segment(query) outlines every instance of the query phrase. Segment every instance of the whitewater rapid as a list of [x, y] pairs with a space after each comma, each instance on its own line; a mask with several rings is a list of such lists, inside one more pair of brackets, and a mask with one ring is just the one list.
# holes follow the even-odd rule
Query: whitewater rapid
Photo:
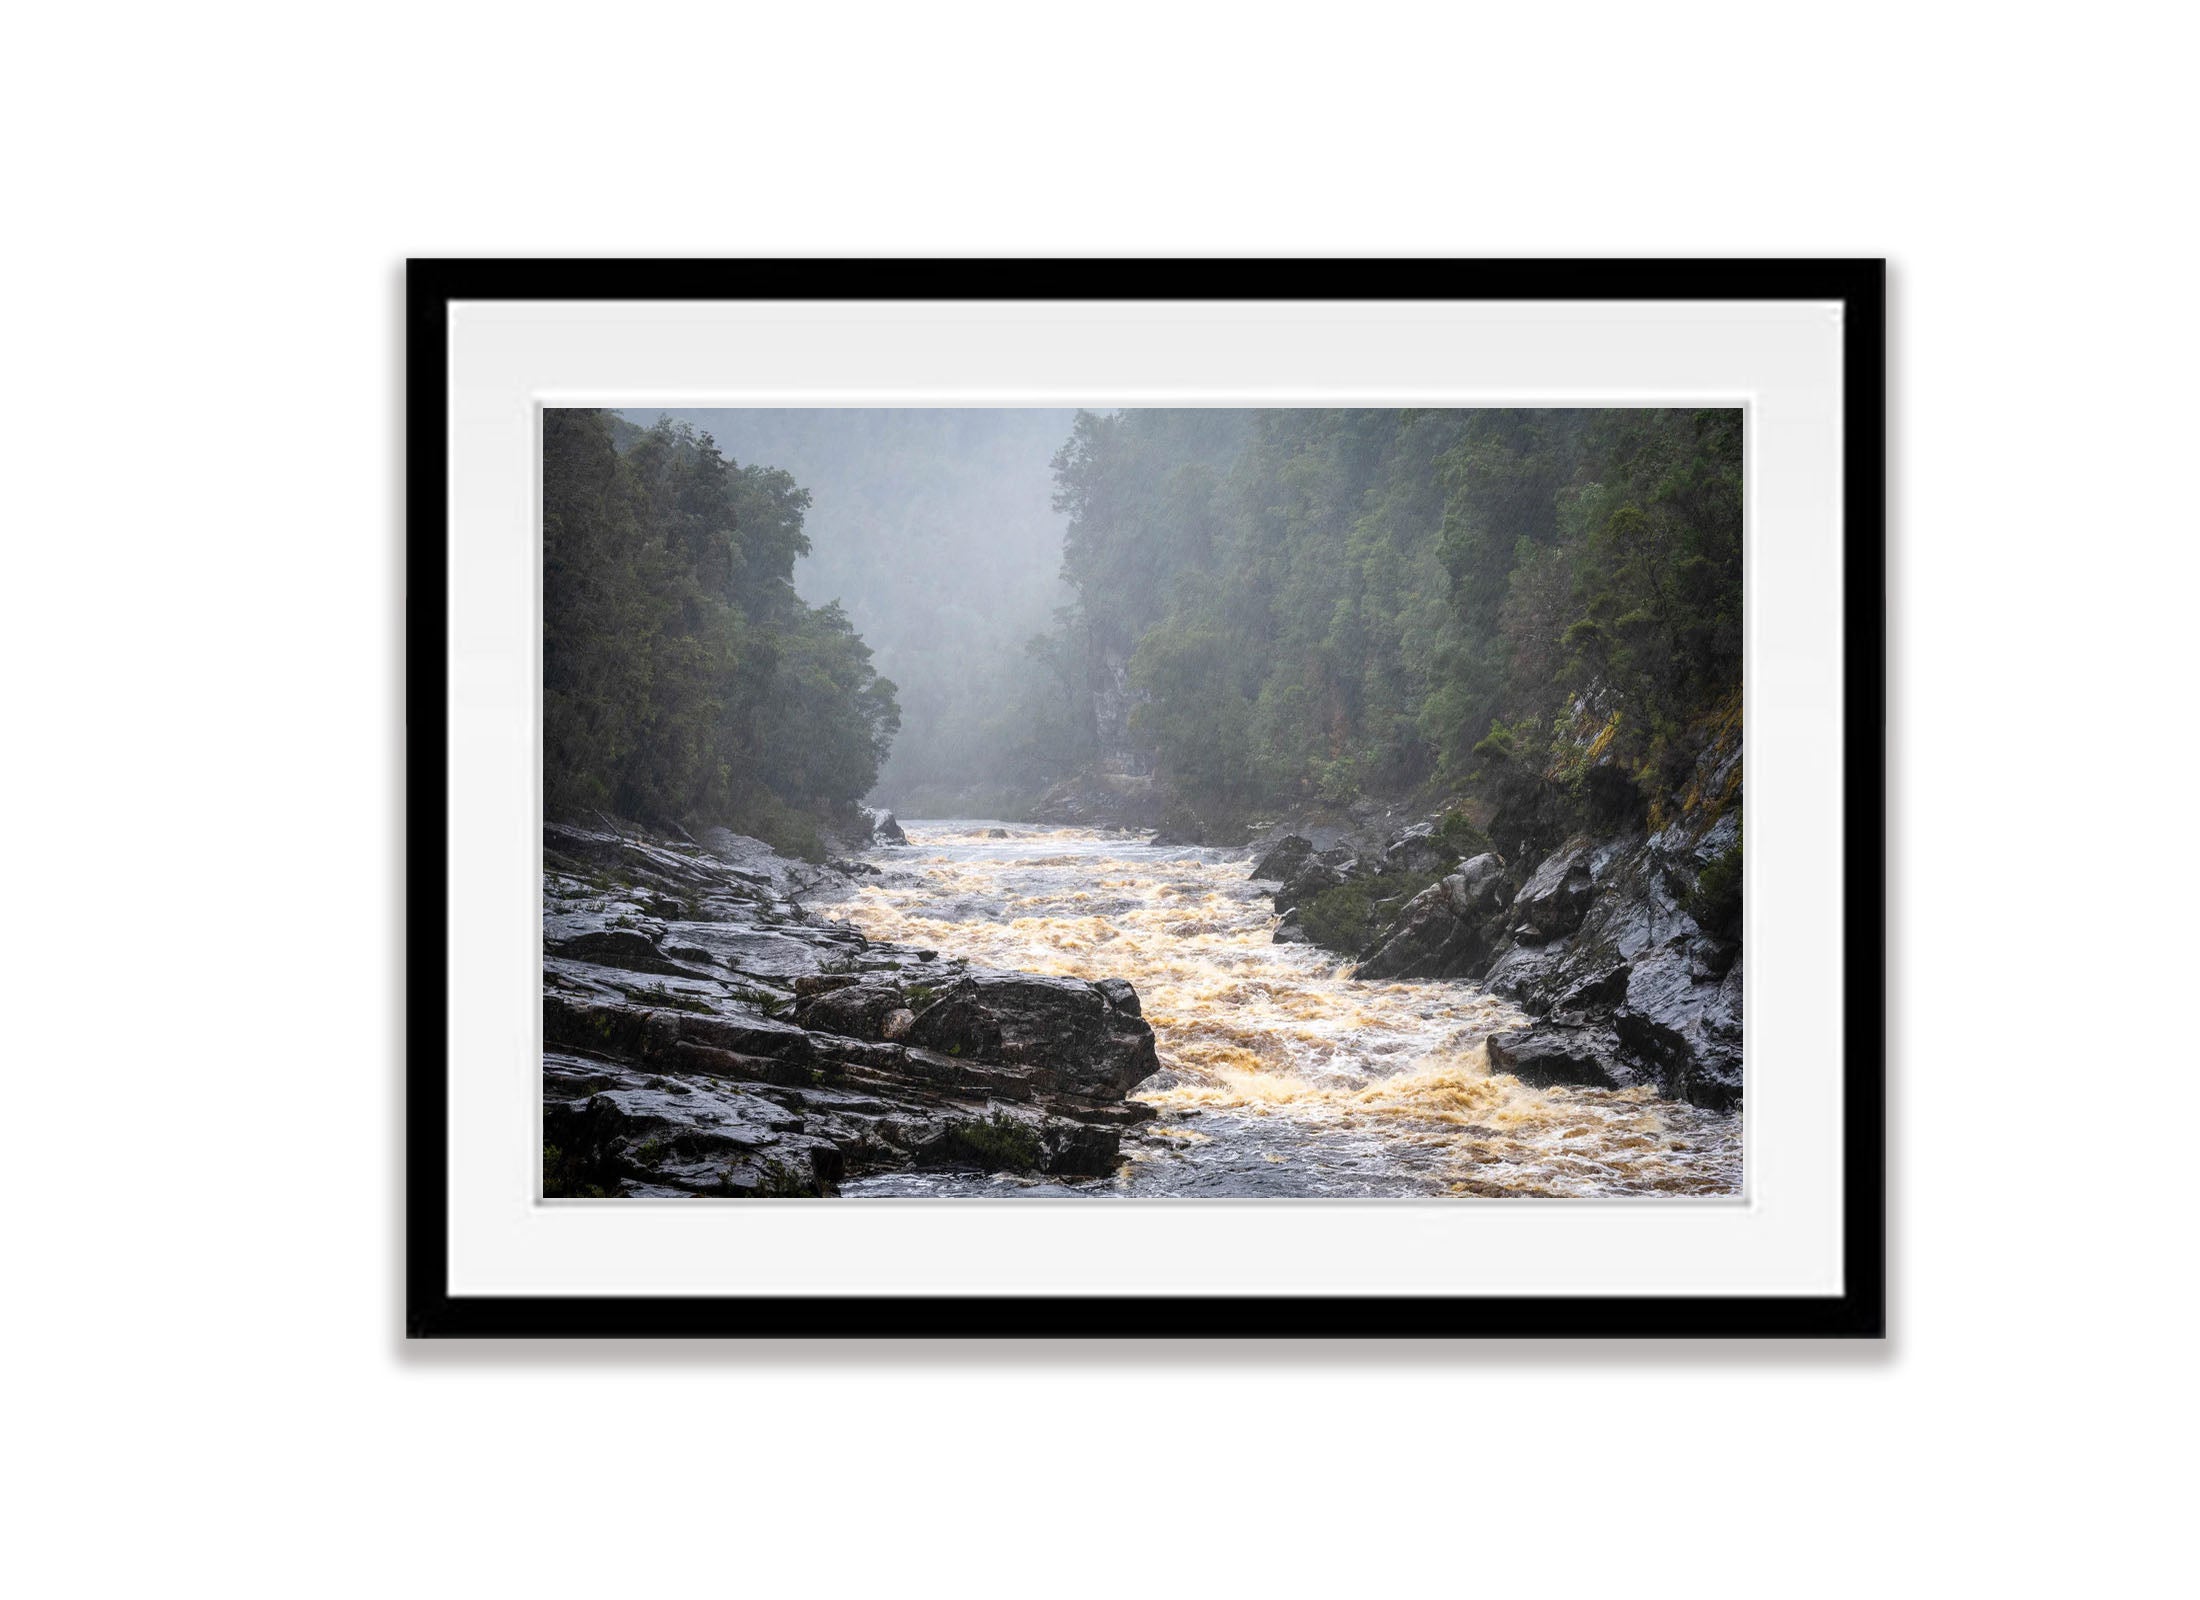
[[1741, 1121], [1635, 1090], [1537, 1089], [1489, 1072], [1484, 1040], [1528, 1019], [1468, 982], [1354, 982], [1348, 962], [1309, 946], [1273, 943], [1276, 917], [1267, 893], [1248, 879], [1244, 853], [1158, 846], [1122, 833], [959, 820], [903, 823], [911, 843], [872, 854], [882, 873], [824, 912], [877, 939], [930, 948], [992, 966], [1133, 983], [1154, 1031], [1163, 1071], [1134, 1094], [1159, 1113], [1124, 1139], [1124, 1159], [1114, 1177], [1075, 1183], [968, 1174], [900, 1173], [844, 1184], [845, 1194], [1272, 1197], [1737, 1195], [1742, 1183]]

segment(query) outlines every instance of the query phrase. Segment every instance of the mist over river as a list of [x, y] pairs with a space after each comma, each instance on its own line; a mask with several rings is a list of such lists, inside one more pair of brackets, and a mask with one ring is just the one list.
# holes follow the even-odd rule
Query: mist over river
[[1133, 1094], [1159, 1114], [1126, 1135], [1115, 1176], [1077, 1182], [957, 1173], [898, 1172], [845, 1182], [844, 1195], [1325, 1197], [1727, 1195], [1741, 1192], [1742, 1119], [1659, 1098], [1646, 1089], [1533, 1088], [1490, 1072], [1483, 1041], [1528, 1019], [1469, 982], [1353, 982], [1349, 963], [1311, 946], [1274, 943], [1270, 896], [1248, 879], [1244, 852], [1156, 846], [1133, 834], [955, 820], [903, 823], [911, 843], [871, 854], [883, 875], [864, 878], [850, 899], [816, 909], [877, 939], [928, 948], [991, 966], [1090, 979], [1124, 978], [1136, 987], [1164, 1069]]

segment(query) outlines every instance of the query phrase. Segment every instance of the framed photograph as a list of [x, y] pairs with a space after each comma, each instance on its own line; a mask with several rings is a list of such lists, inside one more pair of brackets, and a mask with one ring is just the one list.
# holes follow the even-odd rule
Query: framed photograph
[[434, 261], [408, 266], [408, 1329], [414, 1336], [1848, 1336], [1884, 1334], [1884, 263], [1877, 261]]

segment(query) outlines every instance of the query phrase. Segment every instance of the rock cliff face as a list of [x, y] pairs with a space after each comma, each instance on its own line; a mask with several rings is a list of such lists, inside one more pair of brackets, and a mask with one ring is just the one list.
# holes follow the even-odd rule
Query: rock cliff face
[[1406, 828], [1383, 842], [1340, 840], [1323, 849], [1303, 834], [1269, 841], [1259, 851], [1250, 876], [1275, 883], [1279, 942], [1305, 942], [1311, 901], [1349, 885], [1378, 905], [1395, 905], [1357, 955], [1356, 976], [1369, 979], [1475, 979], [1535, 1017], [1532, 1027], [1495, 1036], [1489, 1045], [1492, 1068], [1534, 1084], [1647, 1085], [1670, 1097], [1725, 1111], [1739, 1106], [1743, 1091], [1742, 1019], [1740, 742], [1738, 725], [1706, 751], [1670, 822], [1655, 831], [1627, 822], [1629, 807], [1606, 801], [1590, 806], [1591, 817], [1618, 818], [1620, 831], [1576, 834], [1521, 871], [1493, 851], [1461, 859], [1432, 823]]
[[544, 1182], [546, 1196], [831, 1195], [840, 1179], [891, 1167], [958, 1166], [1081, 1175], [1113, 1170], [1122, 1129], [1153, 1114], [1124, 1096], [1157, 1068], [1153, 1037], [1131, 986], [992, 971], [919, 950], [874, 943], [805, 909], [846, 889], [845, 874], [783, 860], [758, 841], [718, 831], [681, 844], [621, 830], [549, 824], [544, 833]]
[[1024, 820], [1045, 825], [1135, 829], [1169, 828], [1173, 797], [1168, 785], [1156, 776], [1153, 753], [1131, 730], [1132, 715], [1145, 698], [1131, 683], [1130, 660], [1137, 640], [1096, 636], [1089, 640], [1085, 689], [1094, 754], [1087, 766], [1053, 784], [1026, 812]]
[[1570, 842], [1541, 865], [1516, 898], [1511, 932], [1484, 975], [1484, 984], [1540, 1019], [1533, 1029], [1498, 1036], [1489, 1043], [1493, 1067], [1537, 1083], [1654, 1084], [1666, 1095], [1729, 1110], [1742, 1100], [1742, 963], [1740, 942], [1706, 930], [1691, 911], [1705, 872], [1739, 844], [1739, 817], [1730, 812], [1697, 838], [1681, 823], [1646, 837]]

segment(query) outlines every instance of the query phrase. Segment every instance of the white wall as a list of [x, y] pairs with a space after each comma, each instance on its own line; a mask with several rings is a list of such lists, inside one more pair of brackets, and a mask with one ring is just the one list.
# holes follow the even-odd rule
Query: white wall
[[[2183, 711], [2194, 572], [2190, 261], [2170, 248], [2191, 215], [2188, 17], [2108, 3], [2074, 14], [1891, 5], [1462, 7], [902, 6], [859, 15], [671, 3], [658, 6], [44, 7], [12, 20], [7, 81], [6, 628], [8, 723], [11, 1556], [43, 1570], [24, 1593], [176, 1588], [564, 1594], [915, 1590], [1454, 1592], [2134, 1591], [2188, 1500], [2191, 1091], [2191, 737]], [[1895, 260], [1896, 1338], [1876, 1348], [402, 1349], [396, 1338], [394, 1150], [399, 260], [408, 253], [936, 253], [1888, 254]]]

